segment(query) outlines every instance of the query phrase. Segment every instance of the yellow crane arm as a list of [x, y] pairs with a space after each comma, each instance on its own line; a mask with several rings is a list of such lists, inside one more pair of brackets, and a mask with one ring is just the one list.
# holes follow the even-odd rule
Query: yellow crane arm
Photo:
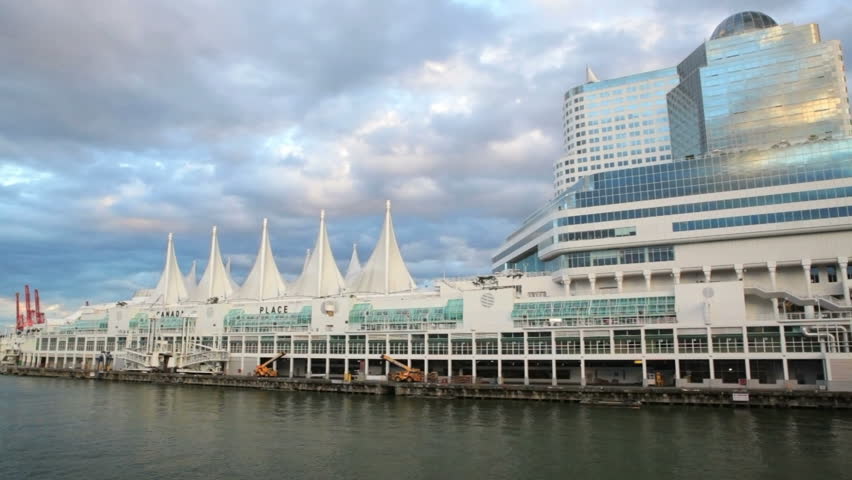
[[382, 359], [387, 361], [392, 364], [401, 368], [408, 372], [409, 372], [413, 369], [407, 365], [402, 363], [391, 357], [390, 356], [385, 354], [386, 355], [382, 355]]
[[279, 353], [278, 355], [260, 365], [260, 367], [265, 367], [286, 355], [286, 353]]

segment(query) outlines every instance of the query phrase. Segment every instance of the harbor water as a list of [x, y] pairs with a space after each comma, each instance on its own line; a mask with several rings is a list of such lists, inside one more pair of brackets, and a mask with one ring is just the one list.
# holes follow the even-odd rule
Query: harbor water
[[298, 478], [431, 479], [621, 478], [638, 479], [687, 478], [851, 478], [852, 413], [846, 411], [688, 407], [615, 408], [536, 402], [437, 400], [415, 398], [283, 392], [0, 376], [0, 479], [89, 479]]

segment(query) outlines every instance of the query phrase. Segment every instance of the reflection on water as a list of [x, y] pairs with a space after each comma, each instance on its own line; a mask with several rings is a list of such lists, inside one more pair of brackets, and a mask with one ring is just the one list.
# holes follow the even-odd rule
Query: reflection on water
[[852, 443], [852, 413], [837, 411], [716, 409], [703, 407], [644, 407], [638, 410], [533, 402], [438, 400], [145, 385], [54, 379], [0, 377], [0, 479], [53, 478], [71, 479], [120, 478], [364, 478], [445, 479], [574, 477], [579, 478], [813, 478], [821, 476], [847, 477], [852, 466], [846, 451]]

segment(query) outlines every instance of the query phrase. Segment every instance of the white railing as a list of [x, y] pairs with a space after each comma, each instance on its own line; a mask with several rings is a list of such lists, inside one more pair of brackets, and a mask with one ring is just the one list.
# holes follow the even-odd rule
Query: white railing
[[816, 311], [812, 313], [798, 312], [779, 313], [777, 316], [773, 314], [768, 314], [754, 315], [749, 317], [750, 320], [789, 322], [808, 322], [831, 321], [852, 321], [852, 312], [838, 311]]
[[228, 360], [229, 356], [229, 352], [225, 351], [211, 350], [191, 353], [186, 356], [179, 359], [178, 363], [184, 368], [190, 366], [208, 362], [223, 362]]
[[126, 361], [136, 364], [144, 366], [149, 366], [150, 355], [144, 354], [130, 350], [125, 350], [123, 356]]

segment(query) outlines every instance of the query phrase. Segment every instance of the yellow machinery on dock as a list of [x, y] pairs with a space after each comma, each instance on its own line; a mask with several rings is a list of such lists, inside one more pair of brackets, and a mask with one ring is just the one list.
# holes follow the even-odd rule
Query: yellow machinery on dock
[[260, 377], [278, 377], [278, 372], [273, 368], [269, 367], [270, 364], [275, 364], [273, 363], [287, 354], [284, 353], [279, 353], [278, 355], [260, 365], [255, 368], [255, 376]]

